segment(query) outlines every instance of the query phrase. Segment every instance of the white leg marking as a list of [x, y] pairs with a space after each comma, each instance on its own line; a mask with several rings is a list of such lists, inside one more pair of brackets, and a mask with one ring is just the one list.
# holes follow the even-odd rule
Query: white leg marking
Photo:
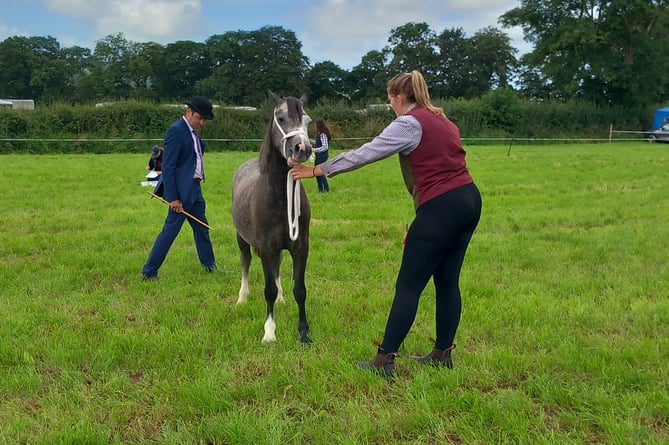
[[264, 326], [264, 336], [262, 340], [263, 344], [264, 343], [276, 342], [275, 330], [276, 326], [273, 318], [270, 314], [266, 320]]
[[236, 304], [240, 304], [246, 302], [248, 296], [250, 292], [249, 290], [248, 281], [248, 275], [243, 274], [242, 277], [241, 286], [239, 292], [239, 297]]
[[280, 276], [277, 276], [275, 283], [278, 289], [277, 298], [276, 302], [277, 301], [281, 303], [285, 303], [284, 297], [283, 296], [283, 292], [281, 284], [281, 280]]

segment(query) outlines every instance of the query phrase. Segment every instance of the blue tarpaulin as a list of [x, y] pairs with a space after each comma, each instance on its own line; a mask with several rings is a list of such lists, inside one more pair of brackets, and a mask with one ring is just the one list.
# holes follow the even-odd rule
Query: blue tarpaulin
[[654, 115], [653, 125], [653, 129], [657, 129], [661, 127], [665, 122], [669, 122], [669, 106], [657, 109]]

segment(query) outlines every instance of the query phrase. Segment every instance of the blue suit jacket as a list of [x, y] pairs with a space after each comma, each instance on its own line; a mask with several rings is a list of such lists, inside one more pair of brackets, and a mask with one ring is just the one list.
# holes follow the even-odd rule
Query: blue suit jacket
[[[188, 202], [191, 190], [194, 185], [193, 179], [197, 161], [194, 144], [190, 129], [183, 117], [171, 124], [165, 135], [162, 171], [159, 182], [156, 186], [155, 193], [170, 202], [177, 199], [181, 200], [184, 207], [188, 208], [192, 202]], [[205, 143], [200, 137], [200, 146], [204, 155]]]

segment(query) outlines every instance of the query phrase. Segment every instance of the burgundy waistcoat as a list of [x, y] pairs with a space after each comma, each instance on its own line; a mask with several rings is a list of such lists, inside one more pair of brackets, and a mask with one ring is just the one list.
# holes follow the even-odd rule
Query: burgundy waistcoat
[[416, 209], [428, 200], [454, 189], [473, 182], [465, 163], [465, 152], [461, 144], [459, 129], [455, 124], [445, 117], [434, 113], [422, 107], [416, 107], [405, 114], [414, 116], [422, 126], [422, 137], [417, 147], [407, 156], [400, 154], [400, 163], [405, 182], [409, 191], [414, 197], [414, 204]]

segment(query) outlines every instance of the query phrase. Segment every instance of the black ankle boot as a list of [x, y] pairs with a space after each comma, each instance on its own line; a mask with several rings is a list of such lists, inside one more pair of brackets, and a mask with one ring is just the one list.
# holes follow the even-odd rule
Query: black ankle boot
[[455, 348], [455, 344], [453, 344], [444, 350], [435, 348], [428, 354], [424, 356], [418, 356], [414, 355], [409, 357], [413, 359], [422, 364], [436, 365], [440, 365], [445, 366], [450, 369], [454, 368], [451, 356], [451, 351]]

